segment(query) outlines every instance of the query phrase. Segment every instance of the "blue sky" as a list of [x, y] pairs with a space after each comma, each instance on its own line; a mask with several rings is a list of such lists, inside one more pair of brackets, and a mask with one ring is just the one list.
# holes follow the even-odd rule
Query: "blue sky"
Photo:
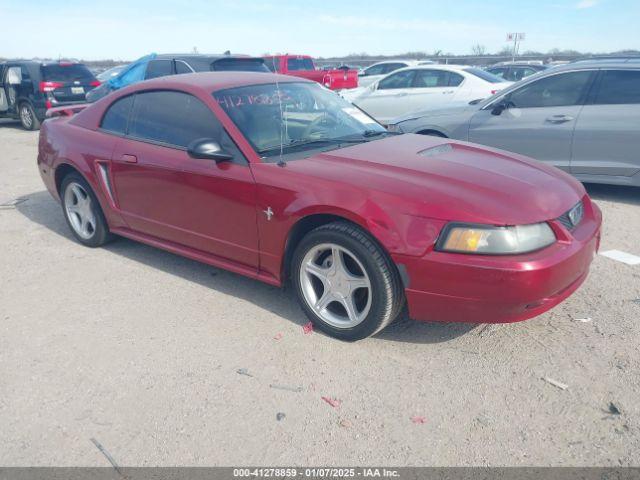
[[449, 2], [426, 0], [314, 0], [291, 1], [265, 0], [187, 0], [181, 1], [137, 0], [0, 0], [1, 41], [0, 57], [60, 57], [91, 59], [133, 59], [150, 52], [187, 52], [196, 47], [200, 52], [218, 53], [228, 49], [234, 52], [258, 55], [267, 52], [285, 52], [327, 56], [361, 52], [380, 54], [441, 50], [448, 53], [467, 54], [477, 42], [493, 53], [506, 46], [506, 32], [527, 32], [521, 50], [547, 51], [554, 48], [601, 52], [640, 47], [640, 0], [506, 0], [486, 1], [454, 0]]

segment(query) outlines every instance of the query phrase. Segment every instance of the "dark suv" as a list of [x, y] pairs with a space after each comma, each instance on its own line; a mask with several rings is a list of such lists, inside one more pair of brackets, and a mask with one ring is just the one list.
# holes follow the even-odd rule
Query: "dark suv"
[[84, 64], [72, 62], [64, 62], [8, 61], [0, 63], [0, 117], [18, 118], [25, 129], [30, 130], [37, 130], [45, 116], [47, 109], [54, 107], [85, 102], [87, 92], [101, 84]]
[[[145, 73], [132, 81], [127, 81], [126, 86], [137, 81], [153, 79], [158, 77], [198, 72], [223, 71], [233, 71], [270, 72], [265, 64], [264, 59], [240, 55], [223, 54], [219, 55], [189, 54], [157, 54], [143, 66]], [[113, 86], [111, 82], [107, 82], [87, 96], [87, 101], [91, 103], [96, 101], [118, 88]], [[127, 75], [127, 68], [125, 68], [121, 75]]]
[[190, 54], [163, 54], [157, 56], [152, 60], [148, 64], [145, 75], [145, 80], [162, 76], [186, 73], [214, 71], [246, 71], [269, 72], [262, 58], [256, 58], [240, 55], [212, 55]]

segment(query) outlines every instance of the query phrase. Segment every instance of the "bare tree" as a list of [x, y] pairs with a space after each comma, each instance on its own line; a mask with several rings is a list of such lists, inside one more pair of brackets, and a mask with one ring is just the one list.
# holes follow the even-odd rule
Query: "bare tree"
[[485, 55], [486, 53], [486, 48], [484, 45], [478, 44], [474, 44], [476, 45], [473, 45], [471, 50], [473, 55], [480, 56]]

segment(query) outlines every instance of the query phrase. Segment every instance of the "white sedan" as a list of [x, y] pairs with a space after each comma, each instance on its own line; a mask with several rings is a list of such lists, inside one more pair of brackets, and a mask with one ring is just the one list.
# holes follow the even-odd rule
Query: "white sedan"
[[472, 101], [486, 98], [505, 88], [512, 83], [502, 79], [476, 67], [460, 65], [423, 65], [409, 67], [394, 71], [367, 87], [344, 91], [340, 94], [383, 124], [394, 118], [419, 110], [440, 109], [464, 105]]
[[371, 65], [360, 72], [359, 75], [358, 83], [360, 87], [366, 87], [379, 80], [388, 74], [392, 72], [406, 67], [422, 65], [433, 64], [433, 61], [425, 60], [403, 60], [396, 59], [379, 62]]

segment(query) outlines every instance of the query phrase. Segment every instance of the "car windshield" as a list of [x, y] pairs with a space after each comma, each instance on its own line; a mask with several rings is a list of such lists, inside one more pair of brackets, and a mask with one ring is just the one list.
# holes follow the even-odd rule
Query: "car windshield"
[[481, 69], [477, 68], [465, 68], [464, 71], [471, 74], [476, 76], [490, 83], [502, 83], [506, 81], [503, 78]]
[[315, 83], [287, 83], [278, 84], [274, 83], [248, 86], [223, 90], [214, 93], [214, 97], [259, 154], [264, 158], [274, 157], [284, 153], [298, 152], [320, 148], [338, 148], [343, 144], [363, 142], [384, 136], [388, 133], [383, 127], [370, 117], [335, 93]]
[[95, 80], [94, 76], [86, 66], [81, 64], [58, 64], [42, 65], [42, 75], [44, 81], [71, 82], [74, 81], [90, 81]]

